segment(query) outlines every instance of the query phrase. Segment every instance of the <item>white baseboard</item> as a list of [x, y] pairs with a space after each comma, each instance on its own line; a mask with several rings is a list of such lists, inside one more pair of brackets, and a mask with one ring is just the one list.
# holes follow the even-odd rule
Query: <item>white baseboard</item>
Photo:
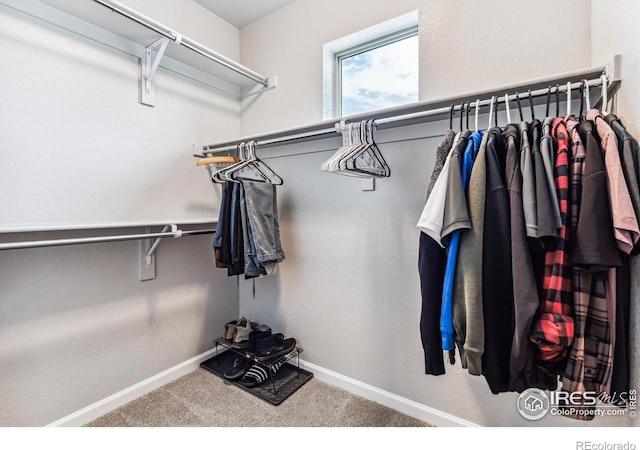
[[359, 381], [308, 362], [300, 360], [301, 367], [313, 372], [315, 378], [328, 384], [341, 388], [359, 396], [391, 408], [412, 417], [438, 427], [478, 427], [479, 425], [400, 396]]
[[[326, 383], [343, 389], [356, 395], [383, 405], [435, 426], [444, 427], [477, 427], [478, 425], [392, 393], [305, 361], [300, 360], [301, 367], [313, 372], [315, 378]], [[214, 355], [216, 350], [212, 349], [108, 397], [47, 425], [47, 427], [78, 427], [90, 422], [109, 412], [199, 368], [200, 364]]]
[[[146, 394], [199, 368], [200, 363], [212, 357], [216, 353], [216, 349], [211, 349], [186, 361], [138, 383], [108, 397], [47, 425], [47, 427], [78, 427], [90, 422], [107, 413], [112, 411], [121, 406]], [[218, 351], [222, 353], [222, 348]]]

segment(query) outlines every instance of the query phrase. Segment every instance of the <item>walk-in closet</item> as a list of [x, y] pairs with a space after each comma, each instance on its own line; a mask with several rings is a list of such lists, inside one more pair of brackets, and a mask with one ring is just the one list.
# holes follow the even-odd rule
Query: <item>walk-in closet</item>
[[420, 428], [419, 439], [427, 443], [435, 427], [517, 428], [531, 445], [540, 443], [536, 427], [545, 427], [565, 445], [640, 445], [629, 432], [639, 425], [636, 396], [640, 383], [640, 145], [640, 2], [629, 0], [393, 0], [0, 0], [0, 425], [9, 439], [26, 439], [24, 429], [54, 427], [177, 429], [291, 428], [298, 429], [385, 427], [402, 440], [408, 428]]

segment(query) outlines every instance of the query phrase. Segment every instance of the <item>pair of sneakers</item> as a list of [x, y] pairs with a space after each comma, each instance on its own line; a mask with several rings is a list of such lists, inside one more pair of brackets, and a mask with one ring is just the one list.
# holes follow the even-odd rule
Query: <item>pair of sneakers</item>
[[271, 362], [289, 353], [295, 349], [296, 341], [294, 338], [285, 339], [283, 333], [272, 333], [270, 328], [265, 325], [261, 325], [250, 333], [246, 352], [248, 357], [257, 362], [266, 363]]
[[246, 348], [249, 342], [249, 336], [253, 330], [258, 324], [243, 317], [242, 318], [226, 323], [224, 328], [223, 339], [229, 343], [235, 348]]

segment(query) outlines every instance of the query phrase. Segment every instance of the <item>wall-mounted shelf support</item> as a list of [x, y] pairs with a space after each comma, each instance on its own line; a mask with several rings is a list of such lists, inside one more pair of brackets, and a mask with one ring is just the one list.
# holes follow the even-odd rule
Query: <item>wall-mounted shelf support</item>
[[[140, 242], [140, 280], [143, 281], [155, 278], [155, 253], [161, 241], [165, 237], [159, 237], [154, 240], [150, 239], [146, 239]], [[183, 231], [178, 229], [177, 224], [172, 224], [170, 225], [165, 225], [161, 233], [162, 234], [171, 233], [169, 237], [178, 238], [182, 237]], [[150, 227], [146, 227], [145, 232], [150, 234], [151, 230]]]
[[601, 109], [606, 109], [607, 105], [603, 105], [603, 101], [605, 98], [612, 99], [621, 85], [621, 54], [616, 54], [612, 59], [604, 68], [603, 73], [607, 80], [606, 93], [601, 90], [597, 99], [592, 104], [594, 108]]
[[[238, 98], [245, 92], [253, 91], [256, 87], [272, 89], [277, 85], [273, 76], [267, 77], [254, 71], [159, 22], [138, 12], [115, 0], [0, 0], [1, 5], [26, 14], [141, 59], [139, 103], [153, 106], [154, 73], [160, 67]], [[168, 45], [163, 38], [173, 41], [176, 45]], [[146, 84], [150, 85], [147, 93]], [[256, 93], [262, 92], [259, 88]]]
[[278, 80], [277, 76], [273, 75], [266, 78], [266, 85], [257, 89], [253, 88], [243, 88], [241, 91], [240, 98], [243, 99], [247, 98], [251, 96], [258, 95], [263, 93], [277, 88], [278, 86]]
[[[161, 60], [165, 52], [169, 42], [169, 38], [162, 37], [152, 44], [146, 47], [146, 51], [141, 62], [141, 76], [140, 80], [141, 84], [141, 92], [140, 103], [150, 106], [155, 106], [155, 90], [154, 79]], [[157, 49], [157, 52], [153, 52]]]

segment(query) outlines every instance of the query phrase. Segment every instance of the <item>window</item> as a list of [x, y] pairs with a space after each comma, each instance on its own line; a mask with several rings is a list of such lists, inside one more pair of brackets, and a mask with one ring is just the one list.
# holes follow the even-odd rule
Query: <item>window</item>
[[412, 28], [343, 52], [336, 54], [336, 98], [335, 102], [337, 115], [346, 116], [418, 101], [419, 82], [418, 75], [418, 28]]
[[419, 78], [418, 74], [419, 60], [418, 11], [408, 13], [325, 44], [323, 48], [323, 118], [327, 119], [357, 114], [419, 101]]

